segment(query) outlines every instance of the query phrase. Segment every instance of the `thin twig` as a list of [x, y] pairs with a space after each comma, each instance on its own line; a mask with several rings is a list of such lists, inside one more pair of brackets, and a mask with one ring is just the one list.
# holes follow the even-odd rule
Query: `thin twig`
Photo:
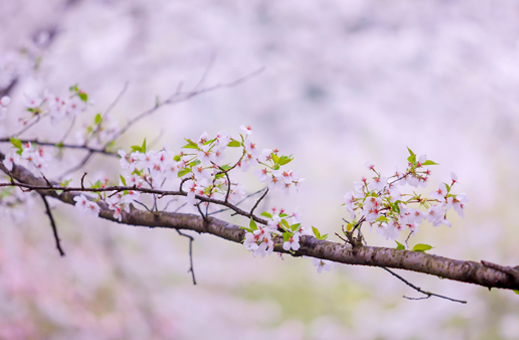
[[138, 204], [144, 207], [147, 211], [152, 212], [154, 212], [148, 208], [145, 204], [139, 201], [135, 200], [133, 202]]
[[67, 175], [72, 173], [82, 168], [94, 154], [94, 152], [93, 151], [89, 151], [86, 156], [82, 159], [82, 161], [72, 168], [71, 168], [60, 175], [58, 178], [61, 179]]
[[65, 254], [61, 247], [60, 241], [57, 230], [57, 227], [53, 216], [49, 205], [45, 195], [41, 194], [40, 194], [45, 206], [46, 212], [49, 218], [53, 232], [54, 237], [56, 245], [56, 247], [58, 250], [60, 254], [60, 256], [65, 256]]
[[[259, 190], [253, 193], [248, 195], [237, 203], [234, 205], [238, 207], [238, 206], [249, 198], [265, 190], [265, 188], [260, 190]], [[209, 216], [223, 212], [230, 210], [230, 208], [225, 208], [211, 213], [209, 213]]]
[[192, 236], [183, 233], [177, 229], [176, 228], [177, 233], [182, 236], [185, 237], [189, 238], [189, 251], [190, 263], [190, 267], [188, 271], [188, 273], [191, 272], [193, 283], [195, 285], [196, 285], [196, 281], [193, 263], [192, 246], [194, 239]]
[[[114, 157], [120, 157], [115, 153], [82, 145], [68, 144], [56, 142], [43, 142], [36, 139], [20, 139], [21, 144], [29, 143], [33, 144], [37, 144], [41, 146], [51, 146], [60, 148], [64, 148], [81, 149]], [[0, 143], [9, 143], [11, 142], [9, 138], [1, 138]]]
[[60, 143], [58, 144], [63, 144], [63, 143], [69, 135], [71, 132], [75, 124], [76, 120], [76, 116], [74, 116], [70, 125], [63, 137], [60, 139]]
[[426, 297], [416, 298], [415, 298], [404, 296], [403, 297], [410, 300], [418, 300], [427, 299], [433, 296], [451, 301], [461, 303], [466, 305], [467, 301], [455, 299], [427, 291], [422, 290], [421, 288], [416, 286], [405, 279], [391, 270], [385, 267], [380, 267], [385, 270], [403, 282], [410, 287], [419, 292], [427, 296]]
[[250, 212], [250, 213], [252, 216], [254, 211], [258, 206], [259, 204], [268, 193], [269, 192], [269, 188], [267, 187], [263, 195], [258, 199], [253, 207]]

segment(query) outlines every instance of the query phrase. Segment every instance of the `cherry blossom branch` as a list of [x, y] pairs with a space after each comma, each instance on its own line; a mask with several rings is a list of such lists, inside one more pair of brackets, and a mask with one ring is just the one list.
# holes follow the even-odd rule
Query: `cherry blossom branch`
[[427, 291], [422, 290], [421, 288], [416, 286], [405, 279], [401, 276], [390, 270], [387, 268], [383, 267], [381, 268], [385, 270], [413, 289], [427, 296], [417, 298], [409, 297], [404, 295], [403, 298], [410, 300], [419, 300], [428, 299], [432, 296], [444, 299], [451, 301], [461, 303], [466, 305], [467, 301], [461, 300], [456, 299], [445, 296]]
[[[519, 290], [519, 278], [510, 275], [500, 270], [486, 266], [478, 262], [457, 260], [422, 252], [382, 247], [362, 246], [354, 248], [347, 244], [342, 244], [317, 238], [312, 236], [304, 235], [300, 239], [301, 247], [296, 251], [290, 251], [284, 250], [281, 240], [277, 237], [274, 251], [297, 257], [305, 256], [345, 264], [392, 268], [413, 271], [452, 280], [480, 285], [484, 287]], [[167, 228], [179, 230], [192, 230], [199, 233], [207, 233], [237, 243], [242, 243], [246, 231], [234, 224], [208, 216], [204, 218], [191, 214], [168, 212], [150, 212], [133, 208], [130, 212], [123, 211], [120, 220], [114, 217], [114, 213], [103, 201], [98, 202], [100, 208], [99, 217], [126, 225]], [[41, 194], [55, 198], [65, 203], [75, 205], [74, 197], [79, 194], [70, 188], [60, 193], [55, 192], [64, 188], [54, 187], [51, 191], [46, 184], [44, 179], [35, 177], [31, 172], [20, 166], [14, 166], [11, 173], [14, 178], [26, 186], [30, 186]], [[225, 202], [206, 198], [206, 202], [215, 203], [225, 206]], [[235, 207], [241, 211], [240, 215], [246, 216], [250, 213]], [[267, 221], [258, 218], [257, 222], [266, 224]], [[4, 155], [0, 152], [0, 161], [4, 160]]]
[[58, 250], [60, 254], [60, 256], [65, 256], [65, 254], [61, 247], [60, 241], [57, 230], [57, 226], [56, 224], [52, 213], [46, 197], [44, 194], [40, 194], [45, 206], [46, 212], [49, 218], [53, 232], [54, 237], [56, 245], [56, 247]]
[[[105, 155], [113, 157], [120, 157], [115, 153], [100, 149], [90, 147], [82, 145], [70, 144], [63, 143], [57, 142], [44, 142], [37, 139], [20, 139], [21, 143], [27, 143], [36, 144], [42, 146], [50, 146], [60, 148], [80, 149], [95, 153], [99, 153]], [[8, 138], [0, 138], [0, 143], [9, 143], [12, 141]]]

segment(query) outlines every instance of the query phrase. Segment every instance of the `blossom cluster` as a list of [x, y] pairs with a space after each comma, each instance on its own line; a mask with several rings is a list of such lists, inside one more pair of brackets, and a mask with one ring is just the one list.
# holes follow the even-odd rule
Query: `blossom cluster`
[[[148, 150], [145, 139], [142, 145], [136, 145], [132, 147], [132, 152], [128, 153], [123, 150], [119, 150], [121, 171], [119, 185], [137, 188], [144, 187], [154, 189], [161, 189], [173, 180], [180, 179], [180, 188], [186, 194], [187, 204], [192, 205], [200, 204], [197, 196], [219, 199], [235, 204], [245, 197], [245, 190], [238, 182], [232, 180], [230, 174], [231, 170], [239, 168], [243, 171], [247, 171], [253, 166], [260, 164], [264, 167], [264, 175], [270, 179], [259, 178], [261, 182], [268, 182], [270, 188], [274, 189], [278, 188], [283, 190], [287, 193], [291, 187], [296, 187], [304, 180], [291, 170], [285, 170], [281, 168], [291, 161], [291, 157], [280, 155], [278, 150], [263, 149], [260, 153], [257, 149], [256, 144], [250, 141], [249, 136], [253, 133], [250, 127], [241, 126], [242, 133], [239, 139], [232, 139], [227, 131], [220, 131], [212, 139], [206, 131], [195, 141], [186, 138], [187, 143], [179, 153], [175, 153], [166, 145], [160, 150]], [[128, 211], [129, 205], [139, 197], [139, 190], [127, 190], [108, 195], [100, 195], [99, 199], [104, 201], [114, 213], [114, 218], [122, 219], [122, 211]], [[234, 163], [225, 163], [225, 154], [229, 148], [241, 149], [241, 157]], [[294, 246], [297, 242], [297, 233], [295, 237]], [[99, 188], [104, 184], [98, 183]]]
[[[452, 172], [450, 184], [442, 183], [436, 191], [431, 192], [429, 199], [417, 194], [404, 194], [400, 192], [399, 187], [408, 185], [415, 188], [420, 186], [424, 188], [427, 186], [431, 172], [426, 166], [438, 164], [428, 159], [425, 155], [418, 157], [409, 148], [408, 167], [402, 172], [396, 169], [393, 175], [389, 177], [382, 176], [370, 162], [366, 163], [366, 167], [375, 174], [370, 180], [366, 178], [354, 183], [355, 189], [347, 193], [344, 197], [344, 205], [351, 215], [352, 222], [348, 224], [348, 231], [364, 222], [377, 227], [377, 232], [388, 239], [396, 239], [402, 231], [408, 230], [411, 234], [416, 234], [421, 223], [425, 221], [431, 222], [433, 226], [446, 225], [450, 227], [451, 223], [446, 217], [447, 211], [452, 208], [462, 217], [464, 217], [464, 204], [469, 201], [465, 194], [452, 194], [452, 186], [457, 183], [457, 176]], [[418, 208], [412, 208], [410, 204], [417, 204]]]
[[[257, 224], [252, 217], [248, 227], [241, 227], [246, 230], [244, 241], [244, 245], [246, 249], [252, 251], [254, 256], [259, 254], [263, 257], [267, 254], [272, 254], [277, 240], [280, 245], [282, 241], [284, 251], [297, 251], [300, 247], [300, 237], [304, 234], [309, 234], [301, 227], [300, 220], [300, 213], [296, 210], [293, 214], [289, 215], [282, 209], [273, 208], [272, 213], [264, 212], [261, 215], [268, 218], [268, 225]], [[292, 219], [292, 224], [288, 223], [288, 218]]]
[[69, 95], [65, 96], [62, 96], [54, 94], [49, 91], [45, 91], [43, 96], [40, 96], [31, 94], [26, 96], [25, 106], [28, 111], [35, 115], [46, 113], [48, 113], [53, 121], [59, 121], [65, 118], [72, 119], [87, 109], [88, 95], [79, 89], [77, 85], [69, 87]]
[[46, 169], [49, 163], [51, 157], [47, 151], [41, 146], [34, 145], [29, 142], [23, 144], [19, 139], [11, 138], [11, 143], [18, 150], [9, 152], [4, 159], [3, 163], [10, 172], [13, 168], [13, 164], [19, 164], [26, 165], [30, 169], [40, 171], [40, 172]]

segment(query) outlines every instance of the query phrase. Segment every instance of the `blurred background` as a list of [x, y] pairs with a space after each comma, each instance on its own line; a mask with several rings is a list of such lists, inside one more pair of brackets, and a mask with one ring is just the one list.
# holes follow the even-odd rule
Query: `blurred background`
[[[128, 0], [1, 0], [0, 5], [0, 90], [18, 78], [2, 133], [13, 132], [27, 94], [48, 91], [66, 95], [69, 86], [78, 83], [94, 103], [78, 122], [83, 125], [108, 108], [128, 82], [128, 89], [111, 114], [120, 125], [175, 92], [181, 82], [185, 91], [193, 88], [208, 69], [202, 87], [231, 82], [264, 67], [263, 73], [236, 87], [215, 91], [163, 109], [136, 125], [116, 145], [127, 149], [147, 137], [159, 149], [166, 142], [176, 151], [183, 145], [183, 138], [197, 138], [204, 130], [213, 135], [222, 129], [237, 137], [241, 123], [253, 125], [253, 139], [262, 147], [277, 148], [296, 157], [291, 166], [306, 178], [299, 193], [288, 196], [273, 192], [261, 208], [282, 207], [291, 212], [299, 206], [304, 226], [316, 226], [333, 236], [348, 215], [341, 205], [343, 195], [354, 187], [352, 182], [370, 174], [363, 164], [369, 160], [384, 174], [406, 165], [407, 146], [437, 162], [427, 193], [455, 172], [461, 185], [456, 189], [469, 195], [465, 220], [451, 212], [452, 228], [422, 225], [409, 244], [424, 242], [434, 246], [430, 253], [467, 260], [485, 260], [506, 265], [519, 265], [517, 210], [519, 203], [519, 4], [513, 0], [492, 1], [334, 1]], [[2, 211], [0, 222], [0, 339], [482, 339], [519, 339], [519, 296], [510, 291], [498, 291], [407, 272], [399, 273], [426, 290], [469, 301], [464, 305], [433, 298], [421, 301], [404, 300], [401, 295], [421, 296], [379, 268], [340, 266], [318, 275], [310, 260], [277, 257], [255, 258], [241, 246], [206, 235], [195, 235], [194, 259], [198, 285], [193, 286], [189, 273], [188, 240], [171, 231], [126, 226], [80, 215], [74, 207], [52, 202], [66, 256], [60, 259], [42, 203], [35, 199], [28, 207]], [[87, 167], [90, 176], [117, 178], [118, 160], [97, 156]], [[23, 136], [54, 140], [67, 129], [68, 123], [43, 123]], [[57, 173], [81, 159], [82, 153], [69, 153], [51, 172]], [[251, 173], [242, 177], [248, 193], [262, 188]], [[395, 246], [374, 232], [366, 235], [370, 245]], [[222, 214], [220, 218], [239, 224], [247, 221]]]

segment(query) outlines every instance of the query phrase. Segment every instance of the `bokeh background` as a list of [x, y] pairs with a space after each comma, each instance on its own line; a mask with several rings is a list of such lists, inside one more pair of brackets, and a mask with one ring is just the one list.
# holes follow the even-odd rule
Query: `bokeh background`
[[[452, 228], [423, 225], [409, 243], [425, 242], [435, 247], [430, 253], [467, 260], [486, 260], [507, 265], [519, 265], [517, 207], [519, 203], [519, 4], [515, 1], [358, 1], [104, 0], [1, 0], [0, 5], [0, 88], [18, 77], [3, 134], [13, 130], [27, 93], [48, 90], [62, 94], [76, 82], [88, 93], [94, 105], [81, 117], [86, 122], [111, 104], [128, 81], [128, 89], [112, 113], [121, 124], [176, 91], [180, 81], [186, 91], [194, 87], [209, 68], [203, 87], [230, 82], [264, 67], [262, 74], [236, 87], [215, 91], [163, 109], [130, 130], [116, 145], [127, 148], [147, 137], [159, 149], [165, 141], [175, 150], [183, 145], [183, 137], [197, 138], [204, 130], [212, 134], [225, 129], [236, 137], [240, 124], [252, 124], [257, 143], [296, 156], [291, 166], [306, 178], [298, 195], [272, 194], [262, 208], [281, 207], [291, 211], [299, 206], [305, 226], [316, 226], [332, 235], [343, 223], [342, 197], [367, 171], [363, 164], [369, 160], [382, 172], [391, 173], [396, 165], [405, 166], [407, 146], [437, 162], [428, 192], [455, 172], [461, 184], [457, 190], [469, 196], [465, 220], [451, 214]], [[193, 287], [189, 273], [188, 241], [172, 231], [130, 227], [80, 215], [74, 207], [53, 203], [66, 256], [60, 259], [41, 202], [35, 200], [30, 206], [0, 215], [0, 339], [490, 339], [519, 339], [519, 296], [510, 291], [497, 291], [406, 272], [400, 274], [424, 289], [469, 301], [463, 305], [439, 299], [408, 301], [401, 295], [420, 296], [379, 268], [340, 266], [318, 275], [310, 260], [273, 257], [255, 258], [242, 247], [210, 236], [195, 235], [194, 258], [198, 285]], [[90, 176], [117, 178], [118, 161], [98, 156], [87, 167]], [[69, 124], [43, 124], [24, 135], [54, 140]], [[366, 235], [371, 245], [395, 246], [373, 232]], [[82, 154], [67, 154], [54, 173], [80, 159]], [[262, 188], [251, 174], [242, 178], [249, 192]], [[222, 214], [222, 218], [241, 224], [247, 221]], [[44, 31], [53, 32], [50, 42], [40, 38]], [[33, 70], [35, 56], [42, 56], [37, 71]]]

